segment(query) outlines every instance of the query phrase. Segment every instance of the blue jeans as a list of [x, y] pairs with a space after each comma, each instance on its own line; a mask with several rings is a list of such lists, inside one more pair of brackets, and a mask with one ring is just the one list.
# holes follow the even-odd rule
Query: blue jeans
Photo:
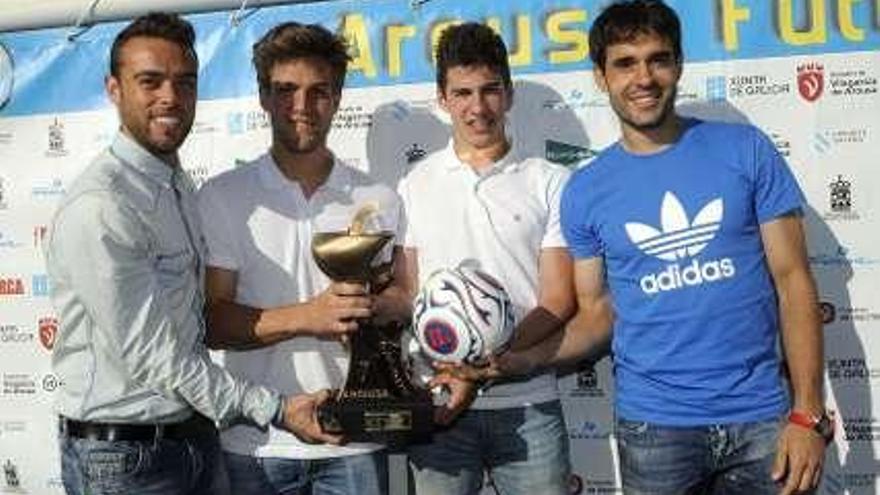
[[388, 491], [388, 471], [387, 454], [383, 451], [365, 454], [319, 459], [310, 459], [264, 458], [223, 452], [233, 494], [274, 495], [324, 494], [329, 495], [386, 495]]
[[751, 495], [778, 494], [780, 487], [772, 480], [771, 475], [778, 437], [782, 424], [780, 420], [692, 427], [670, 427], [622, 419], [618, 419], [616, 429], [624, 494], [653, 495], [707, 494], [728, 495], [747, 494]]
[[218, 442], [216, 436], [190, 440], [102, 441], [68, 437], [63, 434], [59, 437], [61, 448], [62, 479], [66, 494], [71, 495], [212, 495], [229, 493]]
[[566, 495], [570, 469], [568, 438], [559, 401], [552, 401], [532, 406], [493, 410], [470, 409], [461, 414], [450, 428], [435, 433], [431, 443], [410, 446], [408, 452], [416, 493], [420, 495], [468, 495], [480, 493], [485, 469], [499, 494], [507, 495]]

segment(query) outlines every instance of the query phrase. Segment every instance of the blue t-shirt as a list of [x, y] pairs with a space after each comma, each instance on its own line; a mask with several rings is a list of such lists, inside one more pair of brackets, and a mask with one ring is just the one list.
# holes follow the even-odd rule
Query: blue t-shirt
[[786, 410], [788, 397], [782, 386], [776, 342], [779, 322], [775, 289], [766, 264], [759, 225], [800, 208], [804, 198], [791, 172], [768, 138], [753, 126], [685, 120], [685, 129], [678, 142], [652, 155], [633, 155], [617, 143], [601, 153], [593, 163], [575, 173], [563, 192], [561, 218], [564, 233], [575, 258], [603, 257], [615, 314], [613, 344], [617, 413], [621, 418], [677, 426], [764, 420], [777, 417]]

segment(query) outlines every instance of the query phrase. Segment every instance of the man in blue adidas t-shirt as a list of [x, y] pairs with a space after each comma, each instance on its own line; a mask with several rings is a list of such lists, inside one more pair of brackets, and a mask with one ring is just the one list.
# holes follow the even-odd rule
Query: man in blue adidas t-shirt
[[[574, 258], [579, 311], [563, 336], [525, 354], [501, 356], [495, 365], [508, 371], [576, 359], [608, 337], [613, 312], [613, 347], [620, 462], [625, 493], [791, 493], [815, 488], [820, 476], [825, 444], [831, 432], [822, 397], [822, 343], [815, 286], [808, 268], [800, 211], [804, 199], [791, 173], [766, 136], [752, 126], [711, 123], [677, 116], [673, 107], [682, 67], [679, 20], [671, 9], [658, 0], [636, 0], [611, 5], [596, 20], [590, 31], [590, 47], [597, 84], [607, 94], [621, 125], [622, 139], [573, 176], [562, 197], [562, 226]], [[784, 387], [776, 343], [779, 335], [790, 375], [792, 398]]]

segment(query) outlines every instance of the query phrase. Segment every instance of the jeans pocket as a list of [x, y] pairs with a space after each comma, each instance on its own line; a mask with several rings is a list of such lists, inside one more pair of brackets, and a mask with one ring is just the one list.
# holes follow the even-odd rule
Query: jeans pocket
[[633, 421], [617, 418], [615, 425], [615, 434], [617, 441], [623, 444], [632, 443], [640, 443], [645, 441], [648, 437], [650, 430], [650, 426], [647, 422], [641, 421]]
[[92, 441], [81, 454], [83, 474], [88, 481], [97, 483], [114, 482], [122, 482], [134, 477], [141, 470], [147, 455], [146, 448], [142, 442], [110, 442]]

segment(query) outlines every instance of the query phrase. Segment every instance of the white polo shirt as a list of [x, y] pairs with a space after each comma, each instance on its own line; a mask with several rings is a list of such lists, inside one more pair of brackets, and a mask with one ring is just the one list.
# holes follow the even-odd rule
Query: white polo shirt
[[[269, 308], [306, 301], [326, 288], [330, 281], [318, 268], [312, 256], [311, 243], [313, 233], [346, 230], [358, 209], [371, 203], [378, 207], [381, 229], [397, 231], [401, 205], [398, 196], [387, 186], [376, 183], [365, 174], [337, 160], [324, 184], [307, 200], [298, 183], [288, 179], [280, 172], [270, 154], [266, 154], [246, 165], [223, 173], [207, 182], [199, 192], [199, 205], [207, 251], [207, 265], [238, 272], [236, 302], [259, 308]], [[298, 337], [268, 347], [247, 351], [227, 351], [215, 353], [215, 359], [236, 375], [268, 386], [286, 395], [343, 386], [347, 374], [348, 354], [338, 342], [307, 337]], [[304, 444], [287, 432], [274, 428], [266, 432], [249, 425], [238, 425], [220, 433], [224, 450], [245, 455], [310, 459], [357, 454], [382, 448], [374, 444], [349, 444], [343, 447]], [[393, 246], [389, 245], [384, 255], [390, 257]]]
[[[413, 170], [400, 182], [399, 191], [407, 215], [397, 235], [405, 247], [417, 250], [419, 285], [437, 269], [457, 266], [464, 260], [475, 259], [482, 268], [501, 282], [511, 297], [517, 322], [537, 304], [539, 255], [542, 248], [566, 247], [560, 228], [559, 205], [562, 188], [569, 175], [569, 170], [536, 157], [525, 158], [515, 146], [485, 174], [480, 176], [468, 165], [458, 160], [451, 141], [448, 146], [415, 165]], [[548, 373], [525, 380], [498, 384], [484, 391], [470, 407], [479, 409], [492, 409], [517, 407], [549, 401], [558, 398], [555, 374]]]

